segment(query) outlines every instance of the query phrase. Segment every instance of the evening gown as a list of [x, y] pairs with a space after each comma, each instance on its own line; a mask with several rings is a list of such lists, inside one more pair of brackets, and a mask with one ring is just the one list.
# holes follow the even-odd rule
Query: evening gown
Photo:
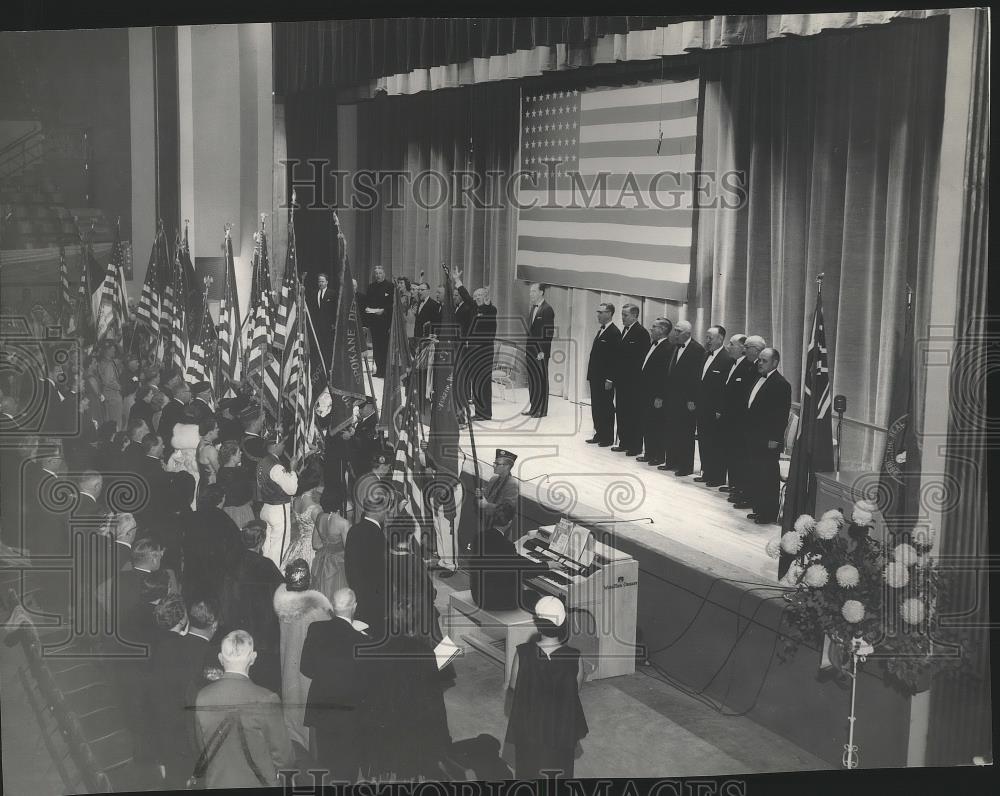
[[348, 586], [345, 572], [344, 557], [344, 542], [351, 523], [338, 512], [321, 513], [316, 517], [312, 542], [315, 553], [311, 567], [311, 587], [322, 593], [332, 602], [334, 593], [338, 590]]

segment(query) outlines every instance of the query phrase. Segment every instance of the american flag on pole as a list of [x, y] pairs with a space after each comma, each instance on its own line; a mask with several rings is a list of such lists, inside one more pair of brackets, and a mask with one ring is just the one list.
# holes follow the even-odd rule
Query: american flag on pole
[[127, 296], [125, 284], [125, 257], [120, 235], [120, 228], [116, 228], [116, 234], [102, 288], [97, 324], [97, 339], [101, 340], [110, 334], [121, 336], [127, 309]]
[[300, 321], [293, 330], [292, 341], [286, 361], [287, 368], [286, 395], [290, 398], [294, 413], [294, 425], [293, 452], [291, 464], [293, 470], [298, 468], [315, 446], [317, 434], [312, 409], [312, 384], [307, 336], [301, 318], [308, 312], [303, 299], [303, 290], [296, 291]]
[[522, 96], [520, 168], [528, 173], [520, 181], [517, 256], [518, 279], [682, 301], [687, 299], [691, 265], [693, 234], [692, 174], [697, 166], [699, 79], [621, 87], [554, 92]]
[[221, 398], [235, 397], [235, 391], [232, 386], [237, 377], [237, 368], [241, 359], [240, 348], [240, 330], [239, 309], [231, 235], [231, 229], [227, 224], [225, 236], [225, 267], [223, 291], [219, 309], [218, 340], [218, 362], [219, 374], [216, 385], [216, 394]]
[[187, 293], [185, 283], [181, 249], [183, 244], [178, 236], [175, 251], [174, 266], [172, 276], [173, 291], [171, 329], [171, 354], [173, 366], [183, 374], [186, 370], [186, 366], [189, 343], [187, 325]]
[[284, 401], [282, 401], [281, 376], [288, 366], [289, 352], [287, 348], [287, 341], [296, 339], [296, 328], [298, 297], [298, 280], [297, 265], [294, 246], [294, 233], [290, 227], [284, 274], [279, 296], [272, 341], [272, 357], [265, 369], [265, 394], [271, 401], [276, 414], [280, 414], [280, 404], [285, 403], [293, 404], [295, 396], [289, 391], [284, 392]]
[[[834, 469], [833, 452], [831, 384], [828, 362], [821, 297], [818, 293], [804, 371], [800, 419], [791, 456], [782, 517], [783, 532], [791, 531], [797, 518], [804, 513], [813, 514], [815, 509], [817, 487], [816, 472], [829, 472]], [[783, 552], [779, 561], [779, 578], [783, 576], [793, 558]]]
[[151, 332], [155, 332], [159, 328], [161, 307], [163, 262], [165, 262], [163, 251], [165, 244], [161, 226], [151, 249], [144, 282], [137, 308], [137, 315], [140, 322], [144, 323]]
[[62, 324], [68, 328], [72, 312], [72, 295], [64, 246], [59, 246], [59, 253], [60, 296], [59, 313], [59, 319]]
[[206, 277], [205, 289], [201, 319], [189, 352], [185, 377], [186, 381], [193, 383], [207, 380], [216, 388], [216, 370], [212, 365], [212, 359], [217, 349], [217, 334], [208, 307], [207, 293], [211, 279]]
[[422, 490], [416, 481], [416, 476], [422, 472], [419, 447], [419, 399], [418, 380], [415, 370], [411, 368], [403, 377], [405, 396], [404, 401], [390, 421], [396, 428], [397, 438], [395, 448], [395, 466], [392, 472], [393, 480], [402, 484], [405, 496], [409, 502], [409, 510], [418, 522], [424, 519], [425, 515], [423, 495]]

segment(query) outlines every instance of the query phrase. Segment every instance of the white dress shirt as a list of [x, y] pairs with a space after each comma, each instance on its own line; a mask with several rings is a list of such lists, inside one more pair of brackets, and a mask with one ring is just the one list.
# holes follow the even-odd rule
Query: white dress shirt
[[716, 357], [722, 349], [721, 347], [709, 353], [704, 365], [702, 375], [703, 380], [714, 361]]
[[655, 350], [658, 345], [659, 345], [663, 338], [661, 338], [653, 342], [644, 360], [643, 364], [642, 369], [644, 369], [649, 359]]
[[754, 386], [749, 396], [747, 407], [751, 407], [756, 396], [766, 381], [774, 371], [772, 371], [766, 375], [761, 377]]
[[726, 384], [728, 384], [739, 363], [745, 359], [745, 355], [741, 355], [740, 357], [736, 359], [731, 368], [726, 380]]

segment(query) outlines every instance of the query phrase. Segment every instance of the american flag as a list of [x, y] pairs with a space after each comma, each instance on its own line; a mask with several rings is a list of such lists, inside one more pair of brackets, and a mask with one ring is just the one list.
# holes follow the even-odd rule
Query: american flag
[[186, 372], [186, 366], [189, 341], [187, 327], [187, 309], [186, 300], [187, 294], [184, 276], [184, 266], [182, 260], [182, 241], [178, 238], [175, 249], [174, 267], [172, 277], [173, 292], [171, 305], [172, 309], [171, 326], [171, 360], [174, 367], [182, 373]]
[[253, 283], [257, 290], [251, 294], [252, 303], [247, 321], [247, 334], [244, 340], [246, 361], [244, 365], [245, 378], [259, 388], [263, 388], [263, 370], [268, 359], [271, 355], [270, 348], [272, 328], [271, 291], [269, 277], [266, 281], [261, 273], [266, 264], [262, 257], [264, 232], [255, 233], [255, 247], [253, 263]]
[[70, 320], [72, 313], [72, 295], [64, 246], [59, 246], [59, 253], [60, 294], [59, 317], [60, 322], [68, 328], [70, 324]]
[[194, 340], [191, 345], [188, 357], [185, 378], [188, 382], [194, 383], [207, 380], [216, 387], [215, 369], [211, 365], [211, 359], [217, 348], [217, 339], [216, 330], [209, 312], [207, 299], [208, 285], [211, 280], [206, 277], [206, 281], [201, 318]]
[[[294, 412], [294, 427], [292, 469], [297, 469], [316, 445], [317, 434], [312, 409], [312, 385], [307, 336], [305, 332], [304, 324], [299, 322], [293, 330], [292, 342], [287, 359], [286, 395], [290, 398]], [[303, 290], [298, 290], [296, 303], [300, 319], [309, 311], [305, 306]]]
[[522, 177], [519, 190], [517, 273], [519, 279], [682, 301], [687, 300], [693, 238], [692, 175], [697, 164], [699, 79], [625, 87], [553, 92], [522, 97], [520, 166], [531, 175]]
[[276, 415], [280, 413], [280, 404], [284, 402], [294, 405], [294, 396], [290, 391], [286, 391], [282, 402], [281, 377], [282, 373], [286, 373], [291, 366], [289, 360], [292, 352], [287, 345], [287, 340], [294, 340], [296, 336], [298, 278], [294, 234], [290, 216], [289, 236], [283, 280], [279, 296], [272, 341], [272, 358], [265, 369], [265, 392], [275, 409]]
[[419, 447], [420, 424], [419, 413], [418, 379], [415, 371], [412, 367], [402, 378], [405, 394], [404, 401], [390, 421], [394, 424], [397, 434], [395, 449], [395, 459], [396, 465], [393, 469], [393, 479], [402, 484], [405, 495], [409, 502], [409, 509], [415, 519], [420, 520], [425, 516], [423, 493], [415, 478], [422, 472]]
[[113, 333], [121, 335], [127, 311], [127, 296], [125, 284], [125, 256], [118, 227], [102, 288], [97, 323], [97, 339], [103, 339]]
[[165, 262], [164, 252], [165, 240], [161, 227], [151, 249], [147, 270], [137, 309], [137, 314], [139, 321], [145, 324], [152, 333], [159, 329], [161, 307], [163, 262]]
[[218, 363], [219, 373], [216, 385], [216, 394], [221, 398], [228, 398], [236, 396], [233, 384], [237, 377], [236, 370], [240, 361], [240, 328], [238, 298], [230, 227], [227, 225], [225, 237], [225, 269], [223, 291], [219, 309], [218, 340]]

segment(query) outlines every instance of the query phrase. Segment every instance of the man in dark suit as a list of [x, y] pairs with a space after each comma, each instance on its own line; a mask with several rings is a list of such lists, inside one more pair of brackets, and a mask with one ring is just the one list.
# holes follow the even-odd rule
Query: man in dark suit
[[222, 640], [219, 660], [225, 670], [221, 678], [200, 689], [195, 702], [196, 734], [199, 749], [205, 749], [225, 720], [233, 722], [231, 730], [226, 734], [207, 767], [204, 784], [207, 789], [275, 787], [278, 783], [277, 771], [290, 767], [294, 760], [293, 748], [284, 723], [280, 698], [274, 693], [251, 682], [248, 674], [256, 659], [254, 640], [245, 630], [234, 630]]
[[356, 594], [350, 588], [335, 591], [332, 602], [335, 616], [328, 620], [312, 622], [309, 626], [301, 654], [300, 669], [302, 675], [311, 679], [304, 720], [305, 725], [316, 729], [319, 761], [330, 773], [330, 784], [345, 782], [352, 784], [357, 781], [365, 751], [361, 720], [362, 708], [367, 695], [368, 679], [364, 660], [358, 653], [359, 647], [371, 642], [371, 638], [354, 626], [353, 619], [357, 604]]
[[630, 456], [639, 456], [642, 452], [643, 444], [642, 423], [643, 409], [640, 390], [642, 366], [651, 345], [650, 334], [639, 322], [639, 307], [633, 304], [624, 304], [622, 308], [623, 329], [619, 346], [618, 365], [614, 381], [619, 444], [610, 449], [616, 452], [623, 452]]
[[697, 401], [700, 385], [700, 378], [705, 355], [704, 349], [698, 341], [692, 339], [690, 322], [681, 320], [674, 325], [670, 340], [674, 345], [674, 351], [668, 366], [667, 383], [667, 434], [665, 456], [666, 462], [660, 469], [667, 470], [672, 469], [679, 478], [693, 473]]
[[420, 340], [436, 332], [441, 320], [442, 307], [440, 303], [430, 296], [430, 288], [427, 282], [421, 282], [415, 286], [417, 290], [418, 300], [415, 319], [413, 344], [414, 348]]
[[791, 386], [777, 370], [780, 360], [780, 353], [775, 348], [765, 348], [758, 359], [757, 369], [760, 377], [749, 393], [746, 420], [748, 462], [750, 479], [750, 495], [754, 511], [747, 516], [758, 524], [776, 523], [778, 514], [780, 481], [778, 459], [784, 444], [784, 436], [791, 405]]
[[203, 684], [205, 667], [213, 662], [210, 657], [212, 639], [218, 629], [215, 606], [209, 601], [198, 599], [187, 607], [188, 626], [186, 633], [169, 632], [162, 635], [153, 648], [150, 661], [152, 690], [152, 716], [154, 721], [158, 758], [166, 770], [166, 784], [168, 789], [182, 790], [194, 769], [198, 752], [195, 742], [195, 719], [193, 710], [197, 694]]
[[198, 424], [215, 417], [215, 411], [212, 400], [212, 387], [209, 381], [201, 381], [192, 385], [190, 389], [193, 397], [185, 413], [189, 423]]
[[727, 454], [730, 490], [728, 501], [738, 509], [753, 508], [749, 499], [748, 470], [748, 456], [746, 444], [747, 432], [746, 424], [747, 400], [750, 391], [759, 378], [757, 370], [757, 358], [766, 345], [762, 336], [743, 336], [742, 343], [730, 352], [738, 354], [735, 367], [731, 367], [724, 402], [724, 415], [728, 446]]
[[461, 408], [459, 414], [460, 422], [467, 416], [468, 402], [471, 396], [471, 386], [469, 357], [470, 353], [470, 333], [475, 313], [475, 306], [469, 293], [463, 288], [459, 290], [456, 283], [453, 293], [454, 310], [457, 329], [456, 341], [457, 345], [456, 349], [457, 353], [454, 372], [455, 388], [458, 399], [458, 404]]
[[168, 460], [173, 451], [171, 443], [174, 427], [178, 422], [184, 422], [186, 409], [191, 400], [191, 394], [190, 387], [181, 379], [172, 387], [165, 388], [164, 392], [168, 393], [170, 400], [162, 410], [157, 433], [163, 439], [165, 448], [163, 453]]
[[138, 523], [144, 527], [157, 520], [166, 509], [170, 478], [165, 470], [162, 456], [164, 445], [161, 437], [154, 433], [147, 433], [141, 441], [142, 455], [135, 462], [134, 471], [146, 486], [146, 502], [133, 512]]
[[555, 335], [555, 317], [553, 308], [545, 301], [546, 285], [539, 283], [532, 283], [529, 288], [529, 296], [528, 337], [526, 347], [526, 359], [529, 393], [529, 408], [521, 414], [539, 418], [547, 415], [549, 382], [548, 375], [548, 364], [551, 353], [551, 342]]
[[361, 505], [364, 512], [362, 520], [350, 528], [345, 546], [345, 574], [349, 585], [357, 596], [357, 618], [369, 625], [369, 634], [375, 642], [384, 638], [388, 614], [387, 585], [387, 541], [384, 530], [385, 521], [394, 508], [396, 493], [391, 483], [379, 481], [356, 496], [356, 505]]
[[361, 298], [363, 302], [363, 317], [372, 337], [373, 352], [376, 368], [375, 377], [383, 378], [388, 350], [388, 339], [395, 293], [395, 285], [386, 278], [384, 269], [380, 266], [375, 266], [373, 273], [374, 278]]
[[317, 276], [317, 285], [315, 289], [307, 293], [307, 303], [314, 332], [309, 331], [309, 339], [312, 351], [317, 355], [321, 354], [327, 367], [330, 368], [333, 339], [333, 326], [335, 319], [335, 296], [329, 285], [328, 275], [320, 272]]
[[733, 361], [724, 346], [726, 331], [724, 327], [716, 325], [707, 329], [705, 346], [707, 354], [701, 372], [698, 397], [696, 403], [698, 445], [703, 474], [694, 479], [712, 487], [721, 486], [725, 480], [725, 465], [723, 460], [720, 433], [724, 385]]
[[453, 274], [456, 287], [464, 303], [469, 305], [473, 310], [466, 349], [466, 369], [468, 374], [466, 385], [471, 392], [475, 407], [475, 420], [492, 420], [492, 376], [497, 326], [497, 308], [491, 304], [488, 288], [483, 287], [477, 288], [471, 296], [461, 281], [461, 272], [456, 270]]
[[592, 416], [595, 434], [586, 442], [609, 448], [614, 442], [614, 430], [615, 414], [614, 410], [615, 390], [614, 378], [618, 369], [618, 358], [621, 339], [621, 333], [613, 321], [615, 308], [613, 304], [605, 302], [600, 304], [597, 309], [599, 328], [593, 342], [588, 363], [587, 379], [590, 385]]
[[673, 353], [673, 347], [667, 338], [673, 327], [672, 322], [665, 318], [656, 318], [650, 329], [651, 344], [646, 354], [641, 368], [640, 391], [640, 400], [642, 408], [642, 433], [645, 453], [635, 460], [650, 466], [658, 466], [664, 464], [666, 425], [669, 421], [665, 410], [667, 391], [667, 367]]
[[487, 610], [511, 610], [522, 607], [522, 573], [543, 572], [558, 566], [553, 560], [550, 565], [535, 562], [518, 554], [514, 543], [511, 539], [511, 531], [515, 514], [513, 506], [502, 504], [492, 515], [491, 520], [474, 539], [472, 555], [465, 565], [470, 572], [470, 587], [475, 605]]

